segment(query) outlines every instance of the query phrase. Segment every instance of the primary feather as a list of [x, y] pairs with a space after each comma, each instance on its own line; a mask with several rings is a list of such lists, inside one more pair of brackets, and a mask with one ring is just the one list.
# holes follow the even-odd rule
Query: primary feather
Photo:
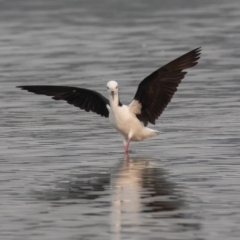
[[95, 91], [87, 89], [81, 88], [64, 86], [36, 85], [32, 85], [28, 86], [20, 86], [18, 87], [22, 89], [37, 94], [52, 96], [52, 99], [57, 100], [64, 100], [68, 102], [70, 104], [80, 108], [88, 112], [91, 111], [105, 117], [109, 117], [109, 112], [106, 106], [109, 105], [109, 100], [99, 93]]
[[133, 100], [129, 106], [131, 110], [135, 113], [139, 120], [143, 122], [145, 126], [149, 123], [155, 124], [155, 120], [160, 116], [168, 104], [171, 100], [174, 94], [177, 90], [179, 84], [186, 74], [185, 69], [195, 66], [197, 64], [197, 60], [200, 58], [200, 54], [201, 48], [197, 48], [189, 52], [174, 60], [160, 68], [144, 79], [139, 85], [136, 93]]

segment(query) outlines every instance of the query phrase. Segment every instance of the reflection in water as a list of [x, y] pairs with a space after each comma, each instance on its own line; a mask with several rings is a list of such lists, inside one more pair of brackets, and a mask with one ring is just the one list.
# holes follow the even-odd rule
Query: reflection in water
[[[108, 194], [112, 196], [114, 204], [118, 204], [125, 209], [134, 207], [137, 212], [148, 212], [171, 211], [177, 209], [182, 204], [178, 196], [174, 190], [175, 185], [167, 180], [167, 174], [165, 170], [158, 168], [154, 168], [150, 166], [150, 162], [155, 160], [159, 161], [160, 160], [149, 158], [129, 158], [127, 159], [120, 159], [120, 164], [109, 173], [105, 169], [98, 172], [92, 171], [76, 174], [71, 174], [71, 178], [65, 177], [57, 180], [54, 184], [53, 188], [41, 193], [40, 198], [46, 200], [81, 199], [94, 200], [99, 198]], [[110, 183], [111, 181], [112, 189], [110, 193]]]
[[88, 173], [71, 175], [71, 179], [64, 178], [59, 180], [58, 181], [53, 188], [48, 190], [44, 192], [35, 192], [39, 199], [46, 200], [54, 201], [65, 200], [76, 200], [80, 199], [87, 200], [94, 200], [104, 195], [106, 188], [109, 188], [110, 180], [110, 173], [100, 173], [90, 172]]
[[168, 180], [168, 174], [164, 169], [152, 167], [154, 161], [160, 161], [157, 159], [136, 157], [134, 158], [120, 159], [120, 163], [112, 170], [107, 169], [85, 168], [83, 173], [72, 174], [67, 177], [59, 179], [54, 183], [52, 188], [46, 191], [35, 193], [38, 199], [51, 202], [52, 207], [63, 206], [73, 204], [77, 204], [81, 215], [94, 218], [90, 222], [96, 222], [96, 217], [100, 217], [100, 219], [106, 219], [110, 218], [111, 233], [113, 234], [113, 239], [121, 239], [126, 231], [134, 233], [144, 232], [146, 234], [153, 231], [157, 233], [163, 231], [176, 231], [181, 232], [190, 231], [199, 231], [200, 227], [198, 222], [192, 222], [192, 217], [190, 213], [185, 214], [183, 198], [180, 194], [179, 187]]
[[143, 217], [144, 219], [144, 213], [152, 213], [178, 210], [177, 209], [182, 205], [182, 202], [174, 189], [175, 185], [167, 180], [167, 174], [163, 169], [150, 167], [150, 162], [155, 159], [143, 158], [129, 158], [122, 162], [113, 175], [112, 179], [112, 222], [113, 232], [117, 233], [121, 232], [122, 225], [130, 225], [134, 228], [139, 228], [139, 226], [144, 224]]

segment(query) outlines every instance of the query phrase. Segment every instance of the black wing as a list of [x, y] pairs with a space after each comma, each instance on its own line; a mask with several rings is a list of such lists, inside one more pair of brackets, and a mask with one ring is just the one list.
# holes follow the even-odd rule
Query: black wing
[[40, 94], [49, 96], [53, 96], [52, 99], [57, 100], [64, 100], [68, 102], [70, 104], [80, 108], [81, 109], [83, 109], [88, 112], [91, 111], [105, 117], [109, 117], [109, 112], [106, 106], [109, 105], [109, 100], [99, 93], [95, 91], [81, 88], [64, 86], [57, 86], [41, 85], [37, 86], [31, 85], [33, 86], [17, 86], [20, 88], [36, 94]]
[[145, 126], [149, 123], [155, 124], [155, 120], [160, 116], [168, 104], [171, 100], [174, 94], [177, 90], [178, 85], [184, 77], [187, 72], [183, 71], [188, 68], [195, 66], [197, 64], [197, 60], [200, 58], [200, 54], [201, 48], [197, 48], [176, 59], [162, 67], [157, 70], [143, 80], [139, 85], [137, 91], [133, 100], [129, 106], [135, 113], [139, 120], [143, 122]]

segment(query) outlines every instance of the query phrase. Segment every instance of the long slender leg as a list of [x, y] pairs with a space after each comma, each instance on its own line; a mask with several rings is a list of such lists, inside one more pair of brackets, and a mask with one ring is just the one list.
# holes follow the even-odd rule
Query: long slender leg
[[128, 153], [129, 151], [129, 149], [130, 139], [128, 139], [125, 146], [125, 153]]
[[124, 150], [126, 154], [127, 139], [123, 136], [121, 135], [123, 142], [124, 146]]
[[123, 136], [121, 136], [123, 141], [124, 146], [125, 154], [129, 152], [129, 150], [130, 138], [126, 138]]

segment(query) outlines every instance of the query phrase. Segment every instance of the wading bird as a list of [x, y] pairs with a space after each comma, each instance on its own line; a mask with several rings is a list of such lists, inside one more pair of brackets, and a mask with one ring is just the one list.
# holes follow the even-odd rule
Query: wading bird
[[197, 61], [200, 57], [201, 48], [196, 48], [158, 69], [143, 80], [139, 85], [136, 93], [132, 101], [129, 105], [124, 105], [120, 102], [118, 90], [118, 83], [115, 81], [109, 81], [107, 84], [108, 99], [101, 94], [93, 90], [81, 88], [65, 86], [38, 85], [18, 86], [20, 88], [36, 94], [40, 94], [50, 96], [55, 100], [64, 100], [73, 105], [88, 112], [91, 111], [104, 117], [108, 118], [111, 124], [120, 134], [123, 140], [125, 151], [128, 154], [130, 141], [141, 141], [156, 136], [160, 132], [146, 127], [148, 123], [155, 124], [155, 120], [160, 116], [172, 98], [179, 84], [186, 74], [185, 69], [190, 68], [196, 65]]

